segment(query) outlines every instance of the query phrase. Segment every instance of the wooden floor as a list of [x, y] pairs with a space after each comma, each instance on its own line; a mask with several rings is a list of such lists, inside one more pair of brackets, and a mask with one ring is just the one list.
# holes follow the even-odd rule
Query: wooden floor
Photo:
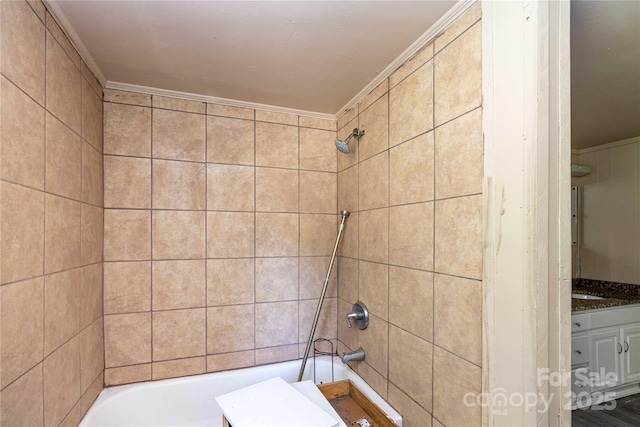
[[603, 409], [597, 409], [598, 407], [579, 409], [572, 411], [572, 427], [640, 427], [640, 394], [627, 397], [616, 400], [616, 407], [613, 409], [607, 409], [608, 404], [601, 405]]

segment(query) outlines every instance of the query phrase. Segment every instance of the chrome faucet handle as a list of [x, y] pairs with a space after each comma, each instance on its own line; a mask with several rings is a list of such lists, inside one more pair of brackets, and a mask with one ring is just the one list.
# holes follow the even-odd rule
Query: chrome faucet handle
[[368, 311], [366, 307], [362, 302], [358, 301], [352, 307], [352, 311], [346, 315], [346, 319], [347, 325], [350, 329], [352, 326], [351, 320], [355, 320], [356, 325], [360, 330], [365, 329], [368, 325], [369, 315]]

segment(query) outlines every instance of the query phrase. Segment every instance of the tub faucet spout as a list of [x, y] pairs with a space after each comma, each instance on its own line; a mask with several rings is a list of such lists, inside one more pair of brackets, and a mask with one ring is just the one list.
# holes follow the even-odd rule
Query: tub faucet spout
[[359, 348], [360, 349], [347, 353], [343, 353], [342, 357], [342, 361], [344, 365], [352, 361], [364, 361], [365, 359], [365, 353], [363, 349]]

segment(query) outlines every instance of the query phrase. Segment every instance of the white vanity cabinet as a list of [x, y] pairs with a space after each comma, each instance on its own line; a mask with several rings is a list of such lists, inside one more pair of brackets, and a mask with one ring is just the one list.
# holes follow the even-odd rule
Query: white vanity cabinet
[[618, 398], [637, 393], [640, 380], [640, 304], [578, 313], [572, 316], [572, 355], [571, 359], [572, 371], [571, 380], [573, 404], [581, 407], [600, 402], [604, 399]]

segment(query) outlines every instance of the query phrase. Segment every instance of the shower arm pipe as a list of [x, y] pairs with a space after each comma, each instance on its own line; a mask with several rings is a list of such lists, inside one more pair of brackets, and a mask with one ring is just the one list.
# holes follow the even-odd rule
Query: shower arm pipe
[[301, 381], [303, 376], [306, 364], [317, 325], [322, 306], [324, 300], [333, 266], [338, 247], [344, 227], [345, 221], [350, 213], [345, 210], [341, 212], [342, 218], [338, 231], [336, 240], [330, 261], [322, 290], [309, 336], [298, 377], [297, 382]]

